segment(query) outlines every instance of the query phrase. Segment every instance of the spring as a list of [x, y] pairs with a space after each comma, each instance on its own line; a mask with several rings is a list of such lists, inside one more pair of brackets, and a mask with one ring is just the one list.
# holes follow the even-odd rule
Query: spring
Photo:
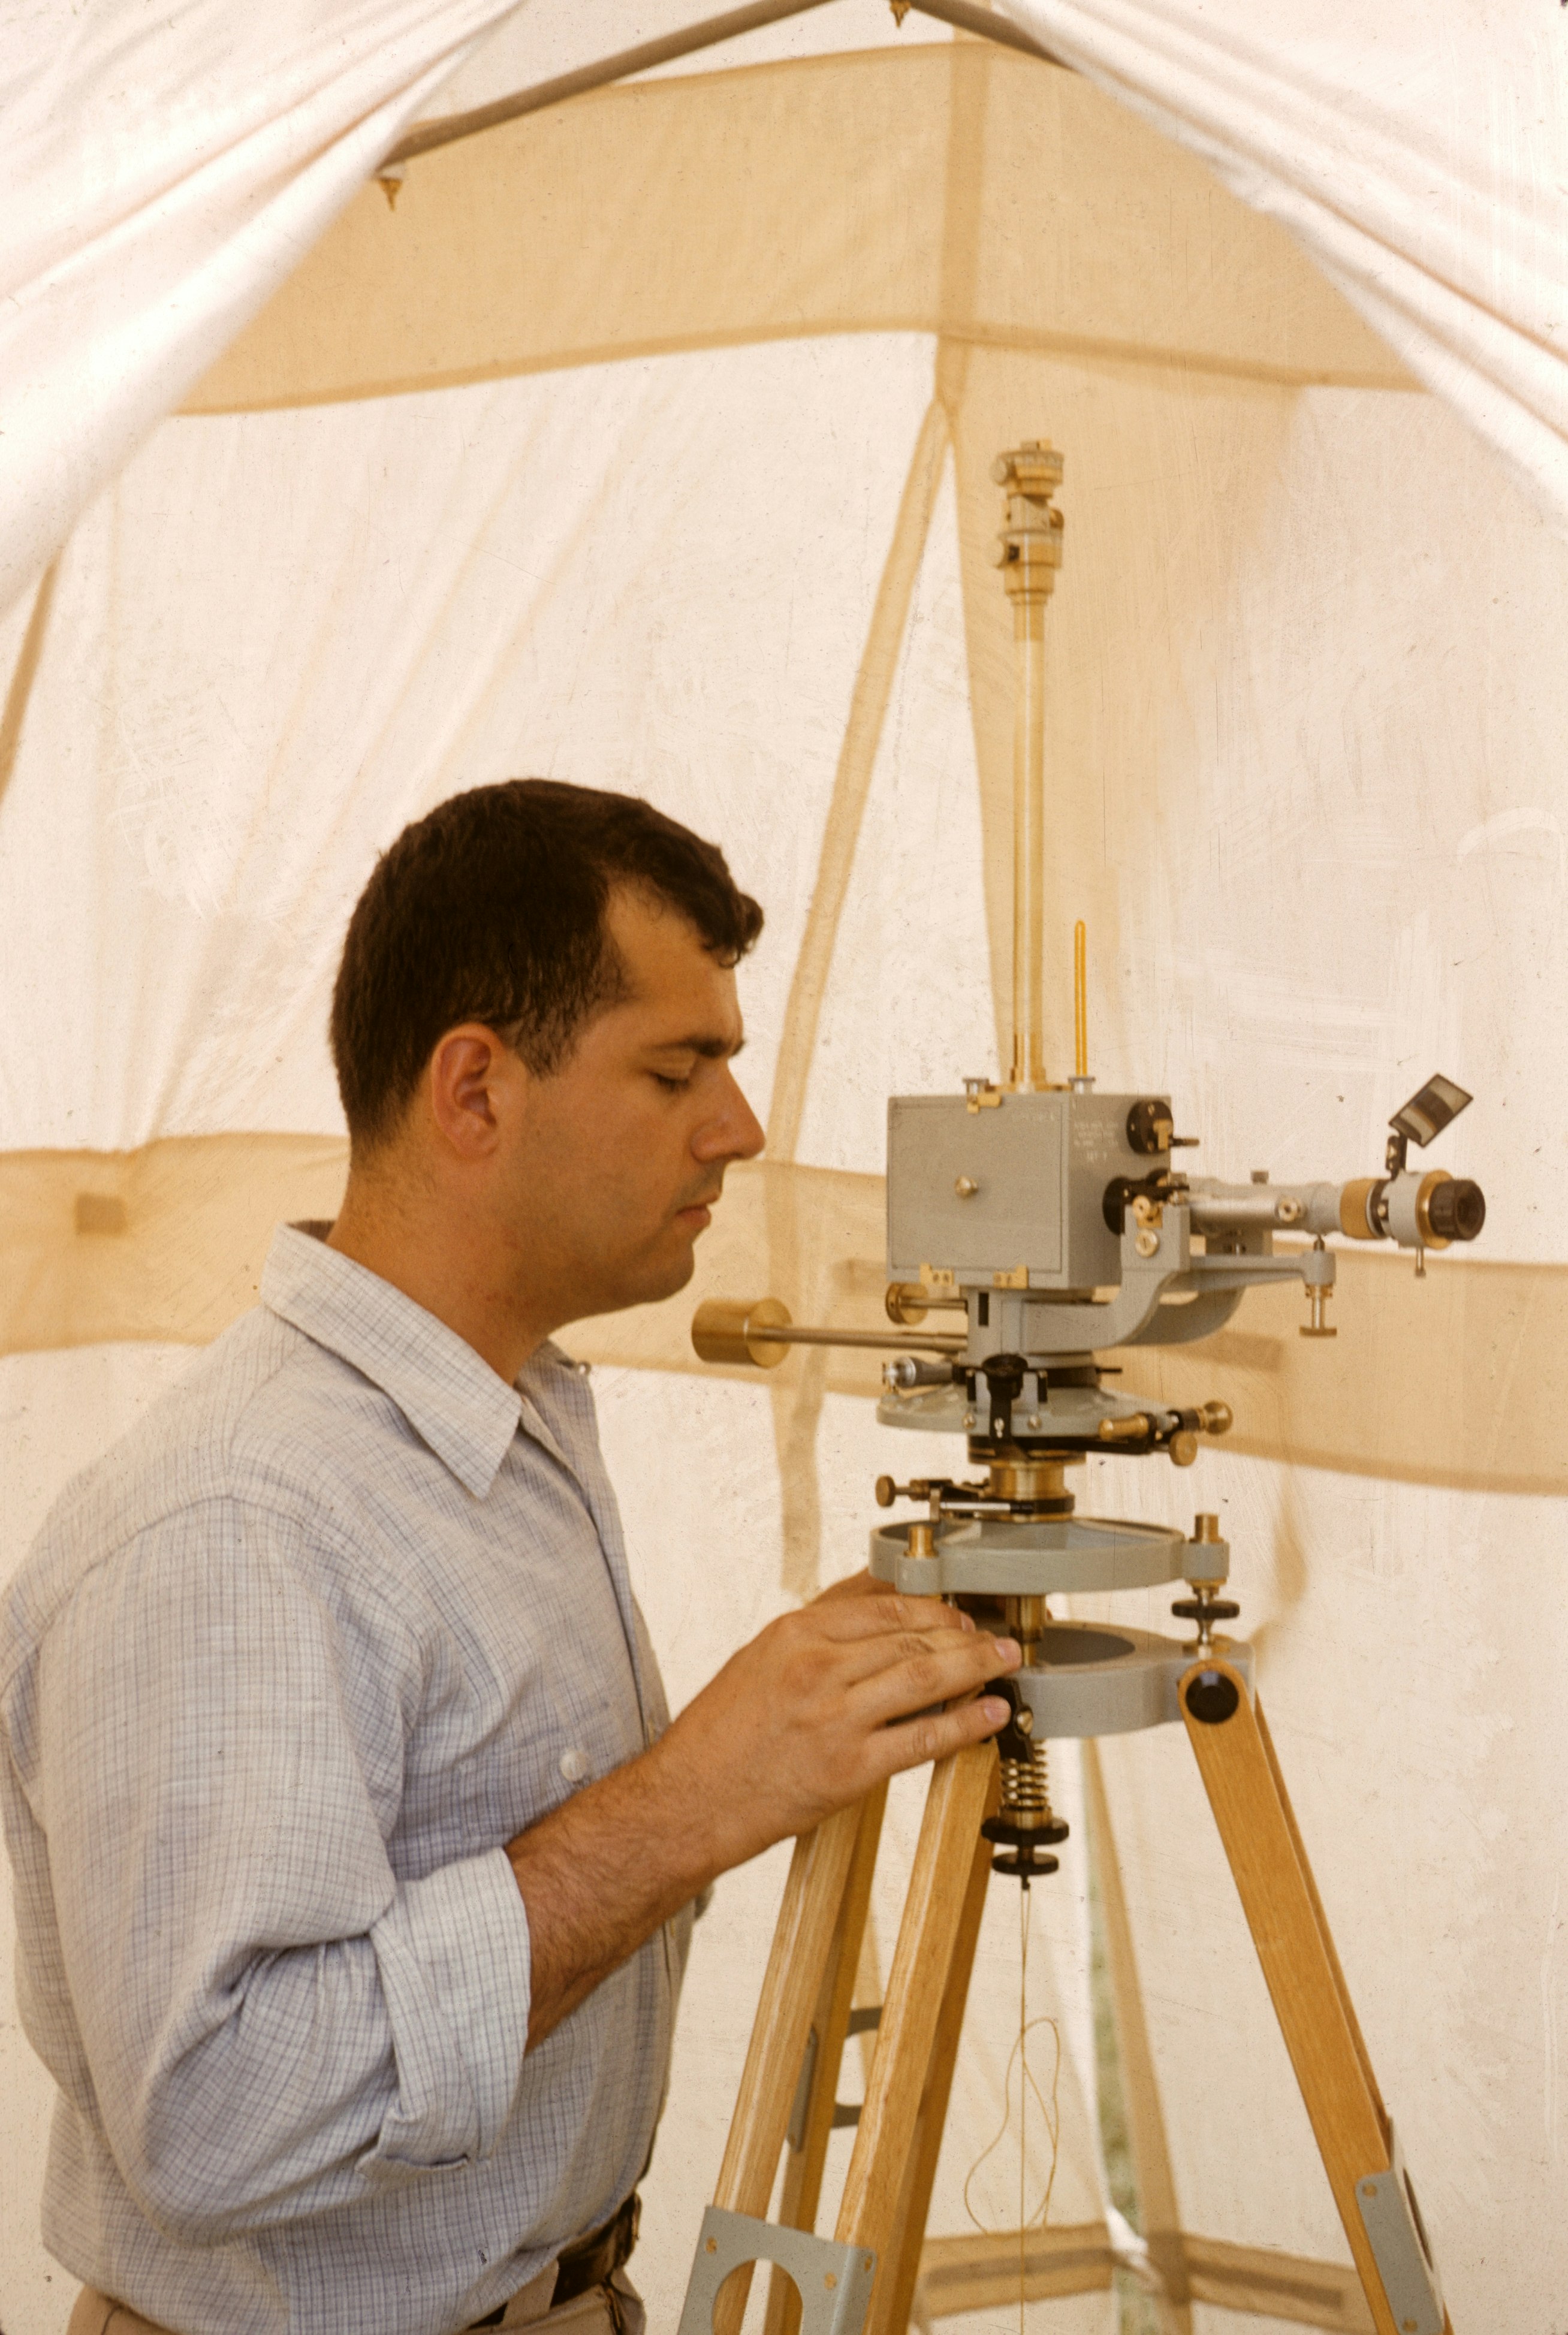
[[1001, 1813], [1014, 1819], [1049, 1823], [1055, 1821], [1050, 1796], [1046, 1743], [1031, 1743], [1026, 1757], [1001, 1759]]

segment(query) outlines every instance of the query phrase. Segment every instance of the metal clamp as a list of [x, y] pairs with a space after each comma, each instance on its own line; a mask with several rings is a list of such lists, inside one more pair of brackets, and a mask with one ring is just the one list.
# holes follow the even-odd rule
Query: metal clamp
[[1443, 2335], [1446, 2320], [1439, 2280], [1397, 2136], [1389, 2128], [1390, 2165], [1387, 2170], [1363, 2175], [1355, 2184], [1356, 2198], [1393, 2319], [1400, 2335]]
[[711, 2335], [713, 2308], [721, 2287], [731, 2272], [751, 2261], [778, 2263], [790, 2276], [801, 2298], [800, 2335], [860, 2335], [866, 2319], [876, 2263], [876, 2253], [710, 2205], [705, 2213], [677, 2335]]

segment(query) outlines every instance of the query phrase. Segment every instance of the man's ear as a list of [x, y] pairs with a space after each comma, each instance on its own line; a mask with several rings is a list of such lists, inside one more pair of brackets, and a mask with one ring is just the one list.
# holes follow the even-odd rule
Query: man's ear
[[494, 1155], [507, 1122], [517, 1115], [527, 1079], [526, 1067], [493, 1030], [479, 1022], [467, 1022], [445, 1033], [434, 1050], [425, 1077], [432, 1120], [448, 1148], [462, 1161], [478, 1161]]

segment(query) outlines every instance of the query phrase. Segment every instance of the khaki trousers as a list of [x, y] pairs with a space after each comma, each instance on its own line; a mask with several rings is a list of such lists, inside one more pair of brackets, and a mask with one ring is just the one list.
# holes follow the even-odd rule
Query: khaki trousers
[[[611, 2281], [615, 2298], [604, 2285], [588, 2290], [556, 2309], [550, 2308], [557, 2267], [553, 2264], [510, 2298], [499, 2326], [502, 2332], [547, 2320], [549, 2335], [645, 2335], [643, 2302], [622, 2272]], [[169, 2335], [168, 2330], [88, 2286], [80, 2292], [68, 2325], [67, 2335]]]

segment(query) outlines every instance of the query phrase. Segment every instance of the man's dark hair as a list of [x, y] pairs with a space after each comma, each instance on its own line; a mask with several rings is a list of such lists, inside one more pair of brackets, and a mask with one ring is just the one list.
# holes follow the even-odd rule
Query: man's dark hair
[[353, 1145], [374, 1148], [401, 1120], [440, 1037], [466, 1020], [492, 1027], [537, 1075], [548, 1075], [566, 1061], [586, 1018], [624, 993], [625, 971], [604, 924], [606, 903], [616, 886], [637, 887], [683, 915], [721, 964], [734, 964], [754, 943], [763, 925], [761, 907], [736, 887], [721, 850], [636, 797], [528, 778], [457, 794], [402, 831], [379, 860], [351, 917], [332, 1003], [331, 1042], [342, 1100]]

